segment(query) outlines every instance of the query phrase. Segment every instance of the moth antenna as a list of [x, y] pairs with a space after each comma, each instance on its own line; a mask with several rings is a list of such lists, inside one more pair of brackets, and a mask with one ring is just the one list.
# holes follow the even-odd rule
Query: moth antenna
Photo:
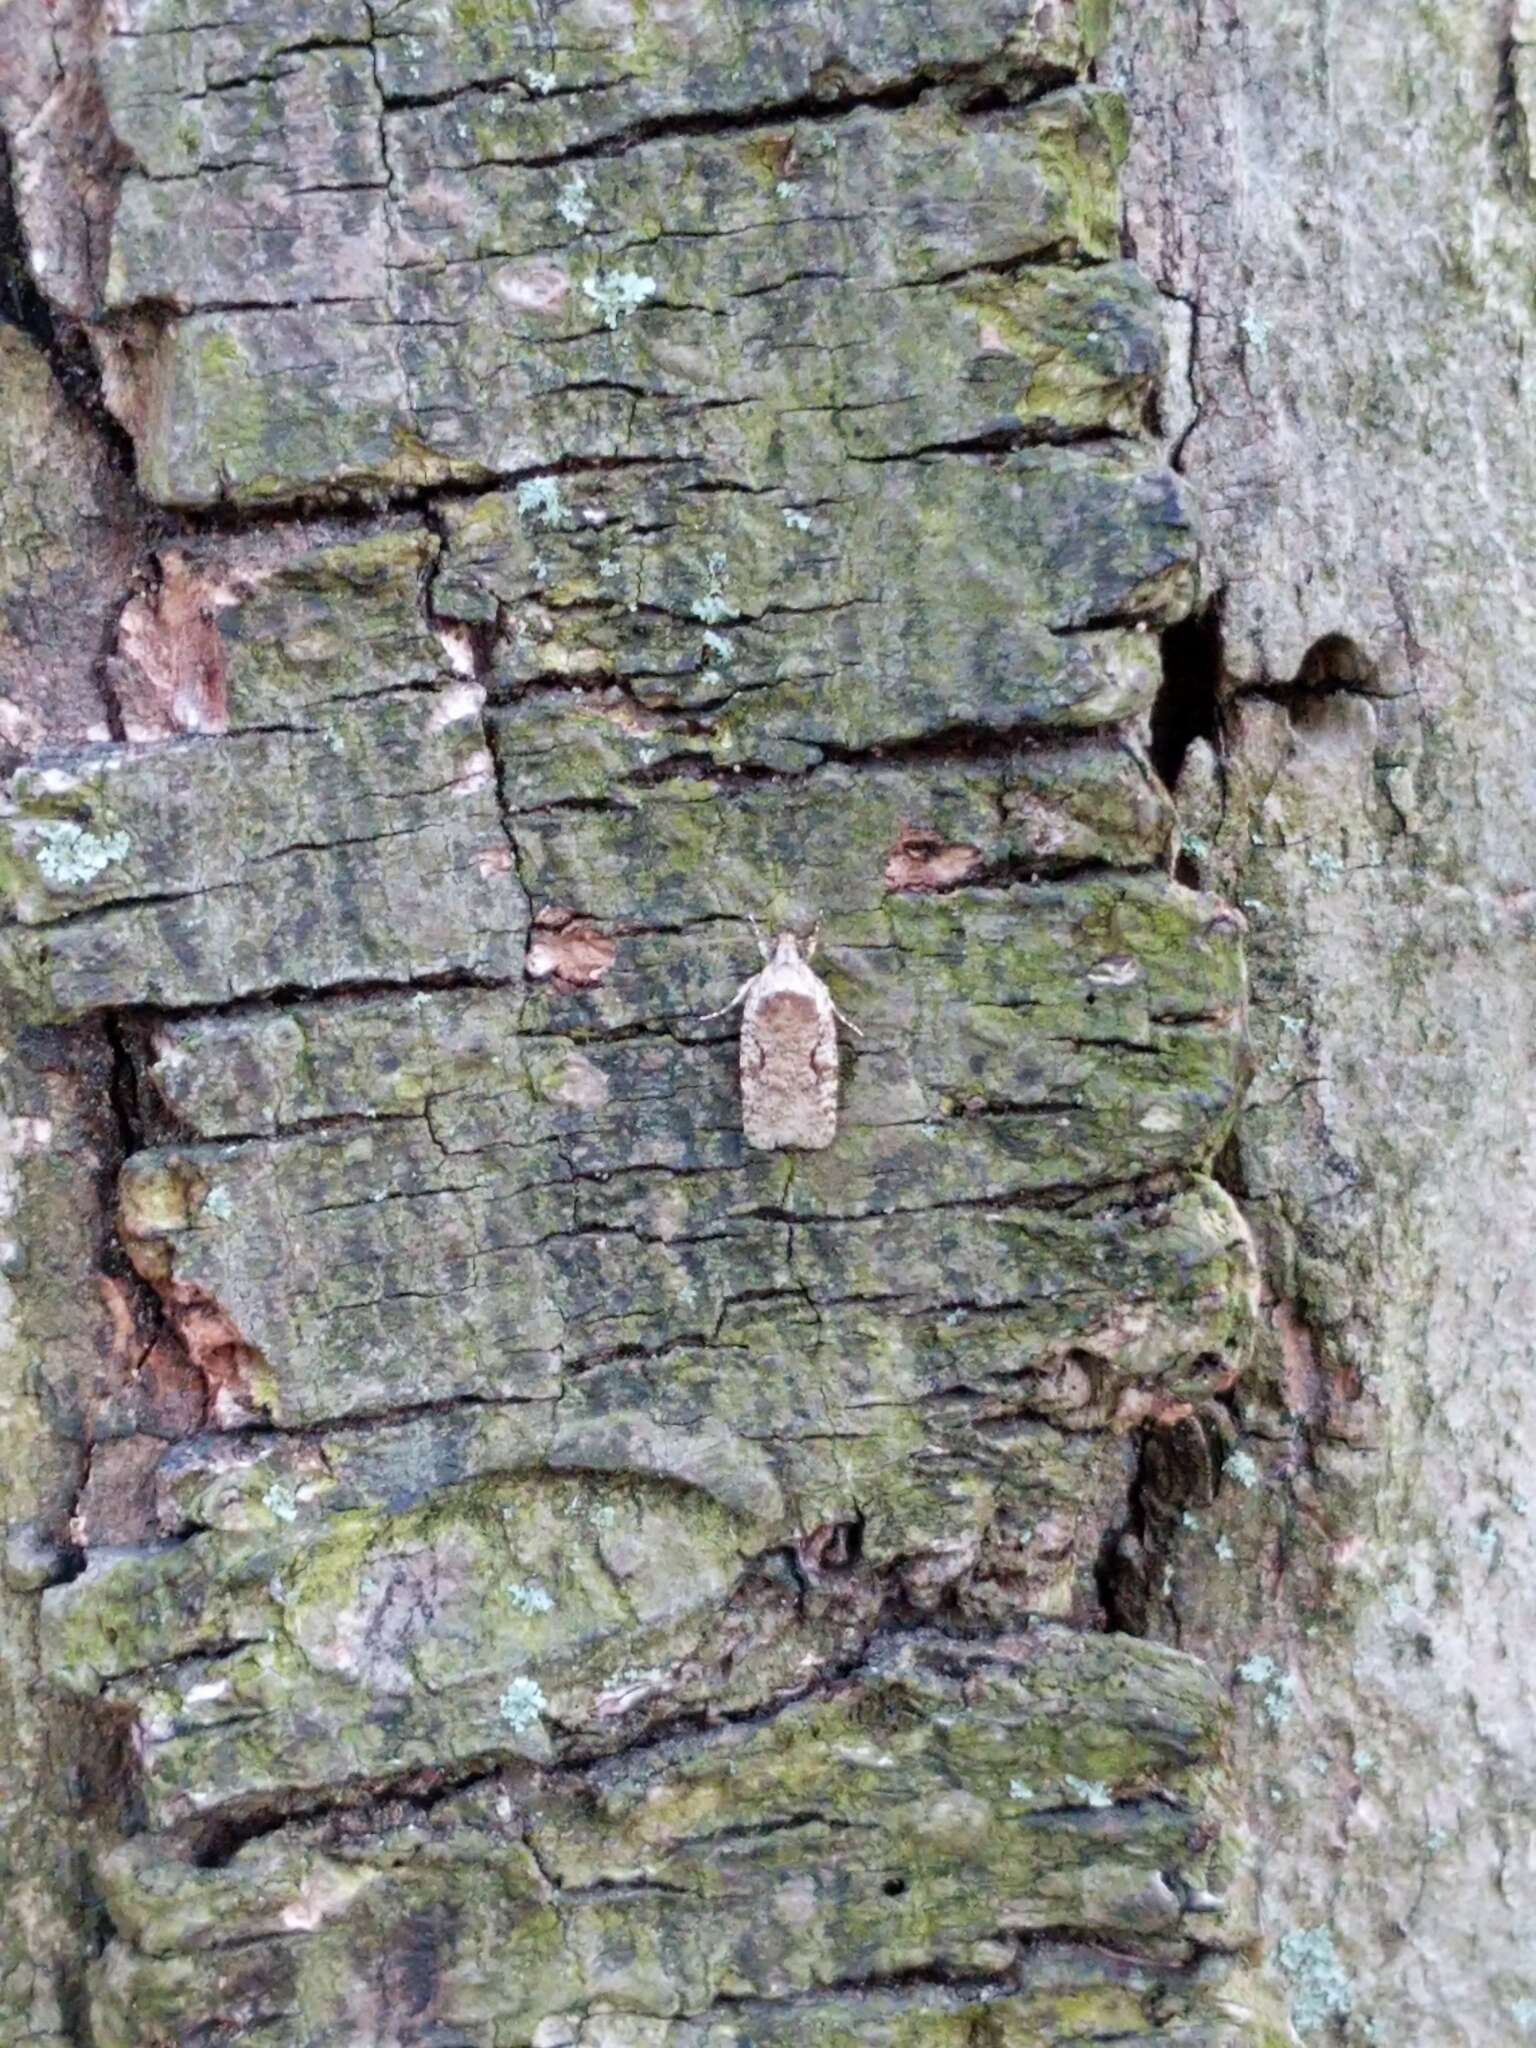
[[751, 977], [743, 982], [730, 1002], [713, 1012], [704, 1014], [697, 1021], [701, 1023], [715, 1020], [730, 1013], [743, 1004], [755, 978]]
[[761, 958], [766, 962], [770, 956], [770, 949], [757, 919], [749, 913], [748, 920], [753, 931]]
[[812, 928], [805, 942], [805, 958], [809, 960], [814, 958], [820, 942], [821, 930], [819, 924]]

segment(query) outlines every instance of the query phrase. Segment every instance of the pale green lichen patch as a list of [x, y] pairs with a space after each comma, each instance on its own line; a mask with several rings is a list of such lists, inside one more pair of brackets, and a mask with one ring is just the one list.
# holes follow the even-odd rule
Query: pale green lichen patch
[[50, 820], [35, 824], [32, 829], [37, 845], [35, 860], [40, 875], [53, 887], [64, 889], [81, 887], [95, 880], [105, 869], [125, 861], [132, 847], [128, 834], [120, 829], [102, 834], [71, 820]]
[[549, 1705], [537, 1681], [525, 1676], [519, 1676], [510, 1681], [502, 1693], [498, 1702], [499, 1715], [515, 1733], [525, 1733], [537, 1725]]
[[1251, 1491], [1259, 1485], [1262, 1476], [1258, 1464], [1250, 1453], [1240, 1449], [1228, 1454], [1224, 1462], [1223, 1472], [1244, 1490]]
[[555, 476], [542, 476], [523, 480], [516, 488], [516, 499], [519, 510], [532, 524], [555, 525], [566, 516], [566, 507], [562, 496], [559, 478]]
[[1354, 2009], [1354, 1989], [1339, 1955], [1331, 1928], [1323, 1925], [1307, 1929], [1294, 1929], [1282, 1935], [1275, 1949], [1279, 1965], [1290, 1986], [1290, 2007], [1292, 2022], [1301, 2034], [1318, 2034], [1335, 2022], [1348, 2019]]
[[658, 285], [654, 277], [629, 270], [596, 271], [582, 280], [580, 289], [610, 331], [657, 295]]
[[585, 178], [579, 168], [574, 168], [560, 186], [556, 204], [556, 211], [561, 219], [579, 231], [587, 226], [595, 209], [595, 203]]
[[1107, 1809], [1113, 1805], [1113, 1796], [1108, 1786], [1101, 1782], [1088, 1780], [1069, 1774], [1063, 1780], [1064, 1789], [1072, 1800], [1090, 1809]]
[[1237, 1667], [1236, 1676], [1243, 1684], [1263, 1689], [1259, 1708], [1272, 1727], [1278, 1729], [1286, 1725], [1293, 1717], [1298, 1683], [1295, 1675], [1282, 1670], [1266, 1652], [1252, 1655]]
[[731, 617], [731, 607], [725, 596], [725, 579], [727, 571], [727, 560], [723, 551], [715, 550], [708, 555], [705, 564], [705, 588], [703, 594], [693, 598], [691, 608], [694, 618], [711, 625]]
[[508, 1587], [508, 1600], [518, 1612], [529, 1615], [549, 1614], [555, 1604], [546, 1587], [536, 1583], [515, 1583]]

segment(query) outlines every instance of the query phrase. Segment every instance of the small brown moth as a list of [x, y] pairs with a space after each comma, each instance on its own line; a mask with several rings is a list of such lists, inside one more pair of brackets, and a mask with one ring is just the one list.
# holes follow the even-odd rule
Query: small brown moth
[[780, 932], [770, 948], [759, 938], [765, 967], [743, 983], [730, 1003], [701, 1021], [708, 1021], [743, 1006], [739, 1061], [745, 1142], [755, 1149], [825, 1149], [836, 1133], [838, 1076], [837, 1020], [859, 1035], [857, 1027], [837, 1009], [829, 990], [808, 964], [818, 943], [814, 932], [803, 948], [795, 933]]

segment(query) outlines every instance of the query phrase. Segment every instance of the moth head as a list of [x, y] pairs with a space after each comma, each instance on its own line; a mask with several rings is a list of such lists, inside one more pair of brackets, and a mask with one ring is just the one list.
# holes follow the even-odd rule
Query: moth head
[[790, 931], [779, 932], [773, 943], [771, 954], [765, 947], [763, 956], [774, 965], [782, 967], [794, 967], [810, 957], [815, 945], [814, 937], [808, 942], [802, 942], [798, 935]]

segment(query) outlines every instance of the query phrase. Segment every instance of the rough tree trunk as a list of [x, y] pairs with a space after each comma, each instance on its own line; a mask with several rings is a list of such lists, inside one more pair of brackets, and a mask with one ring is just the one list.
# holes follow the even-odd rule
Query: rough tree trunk
[[[0, 739], [6, 747], [4, 1573], [0, 1589], [0, 2041], [38, 2048], [760, 2048], [1505, 2044], [1535, 2033], [1529, 1414], [1530, 708], [1533, 439], [1522, 423], [1535, 256], [1525, 24], [1493, 0], [1125, 0], [703, 0], [12, 0], [0, 17], [0, 92], [13, 196], [0, 301]], [[818, 965], [854, 1022], [828, 1151], [743, 1146], [733, 1020], [706, 1021], [756, 963], [752, 920], [823, 935]]]

